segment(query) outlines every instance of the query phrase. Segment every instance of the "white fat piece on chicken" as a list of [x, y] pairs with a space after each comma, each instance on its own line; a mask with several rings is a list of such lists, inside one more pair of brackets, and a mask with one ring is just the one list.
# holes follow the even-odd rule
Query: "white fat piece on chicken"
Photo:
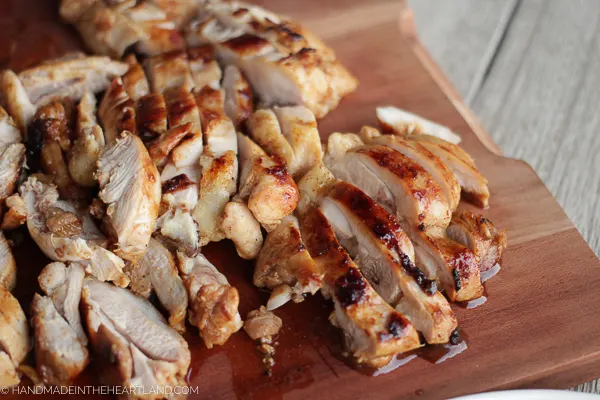
[[393, 106], [376, 107], [376, 115], [379, 123], [382, 129], [385, 133], [392, 133], [400, 135], [423, 134], [431, 135], [452, 143], [457, 144], [461, 142], [460, 136], [453, 132], [448, 128], [419, 116]]
[[192, 258], [188, 257], [178, 251], [177, 256], [178, 264], [189, 298], [189, 322], [198, 328], [200, 335], [208, 349], [216, 345], [223, 345], [231, 335], [239, 330], [243, 324], [238, 311], [239, 297], [238, 290], [228, 284], [227, 278], [216, 269], [203, 255], [199, 254]]
[[17, 275], [16, 262], [12, 253], [12, 250], [4, 234], [0, 230], [0, 286], [9, 291], [12, 291], [16, 285]]
[[185, 319], [188, 303], [187, 292], [180, 277], [174, 258], [169, 250], [158, 240], [151, 238], [146, 254], [138, 264], [132, 264], [128, 266], [127, 272], [131, 280], [131, 285], [130, 289], [135, 293], [147, 298], [153, 292], [155, 292], [161, 304], [169, 312], [169, 324], [179, 332], [185, 332]]
[[7, 113], [13, 118], [16, 125], [23, 135], [26, 140], [27, 137], [27, 128], [34, 116], [37, 108], [31, 101], [26, 91], [17, 75], [12, 70], [4, 70], [0, 76], [0, 90], [3, 96], [3, 100]]
[[88, 8], [75, 23], [75, 25], [87, 47], [97, 54], [107, 55], [118, 59], [122, 57], [126, 49], [144, 39], [148, 38], [145, 31], [122, 13], [109, 7], [102, 1], [97, 1], [93, 6]]
[[324, 279], [322, 291], [323, 295], [334, 302], [334, 310], [329, 320], [343, 331], [346, 348], [358, 362], [377, 368], [385, 365], [396, 355], [420, 347], [418, 332], [406, 317], [392, 308], [373, 288], [347, 253], [337, 240], [333, 229], [319, 208], [311, 208], [302, 216], [300, 224], [303, 239], [309, 252], [317, 265], [324, 273]]
[[16, 369], [24, 360], [32, 346], [30, 341], [29, 326], [27, 318], [18, 301], [11, 293], [3, 288], [0, 288], [0, 330], [0, 369], [3, 373], [0, 376], [0, 381], [2, 385], [11, 386], [18, 384], [20, 380]]
[[238, 132], [238, 145], [240, 168], [239, 180], [240, 184], [238, 192], [234, 199], [246, 202], [256, 219], [269, 231], [275, 228], [285, 216], [292, 214], [298, 204], [299, 196], [297, 187], [293, 179], [288, 173], [284, 165], [270, 157], [254, 142], [248, 137]]
[[315, 294], [322, 286], [323, 274], [318, 268], [305, 247], [301, 236], [298, 220], [295, 216], [291, 215], [284, 218], [281, 222], [273, 231], [269, 232], [259, 253], [256, 261], [253, 280], [254, 285], [258, 287], [265, 287], [274, 290], [267, 304], [267, 309], [272, 310], [291, 300], [295, 302], [300, 302], [304, 300], [304, 294]]
[[448, 343], [457, 325], [456, 319], [447, 301], [437, 289], [435, 282], [427, 279], [424, 273], [415, 266], [413, 245], [397, 220], [358, 188], [344, 182], [336, 182], [321, 201], [321, 209], [336, 233], [338, 239], [359, 266], [363, 274], [383, 298], [387, 302], [409, 318], [417, 330], [423, 334], [429, 344]]
[[43, 382], [50, 385], [69, 385], [85, 368], [89, 361], [89, 355], [85, 344], [80, 340], [78, 334], [61, 315], [50, 297], [41, 296], [35, 293], [31, 307], [36, 359], [36, 368]]
[[98, 168], [97, 177], [100, 187], [99, 197], [107, 206], [104, 223], [108, 236], [116, 245], [115, 254], [130, 262], [137, 262], [144, 255], [157, 218], [161, 194], [160, 176], [141, 140], [132, 134], [126, 134], [104, 151], [98, 162]]
[[79, 100], [85, 93], [90, 92], [96, 94], [105, 90], [113, 79], [124, 74], [128, 68], [126, 64], [119, 61], [114, 61], [104, 56], [81, 56], [52, 60], [22, 71], [18, 75], [26, 92], [32, 103], [39, 107], [55, 100], [60, 100], [64, 98], [69, 98], [74, 101]]
[[149, 393], [152, 388], [182, 385], [190, 363], [191, 357], [188, 345], [178, 332], [169, 326], [160, 312], [153, 307], [151, 303], [127, 290], [91, 279], [86, 279], [82, 293], [82, 300], [88, 335], [93, 349], [102, 368], [102, 374], [106, 383], [125, 387], [136, 386], [143, 386], [145, 392]]

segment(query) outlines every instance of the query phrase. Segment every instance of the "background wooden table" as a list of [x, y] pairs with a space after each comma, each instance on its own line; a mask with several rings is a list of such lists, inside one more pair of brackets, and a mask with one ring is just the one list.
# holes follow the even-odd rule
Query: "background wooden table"
[[[507, 156], [525, 160], [534, 168], [582, 234], [597, 256], [600, 252], [600, 22], [600, 0], [565, 1], [561, 0], [409, 0], [420, 39], [491, 135]], [[600, 379], [579, 386], [574, 390], [600, 393]]]

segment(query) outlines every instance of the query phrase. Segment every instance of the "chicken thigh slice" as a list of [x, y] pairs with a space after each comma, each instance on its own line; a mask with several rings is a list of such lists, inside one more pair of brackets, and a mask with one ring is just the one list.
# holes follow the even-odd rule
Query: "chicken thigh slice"
[[178, 251], [177, 256], [178, 264], [189, 298], [189, 322], [198, 328], [201, 336], [207, 348], [211, 348], [215, 345], [223, 345], [231, 335], [239, 330], [243, 324], [238, 311], [239, 299], [238, 291], [234, 287], [230, 286], [225, 276], [218, 271], [201, 253], [190, 259]]
[[1, 379], [9, 385], [17, 385], [19, 381], [16, 369], [25, 359], [32, 346], [30, 339], [29, 326], [26, 316], [21, 307], [17, 299], [8, 291], [0, 287], [0, 352], [1, 368], [7, 372], [7, 375], [2, 375]]
[[0, 75], [0, 91], [3, 95], [3, 101], [6, 108], [6, 112], [14, 119], [15, 124], [22, 133], [25, 139], [27, 139], [27, 129], [36, 112], [37, 108], [31, 101], [26, 91], [17, 75], [12, 70], [5, 70]]
[[125, 59], [128, 66], [126, 73], [122, 74], [122, 80], [126, 91], [129, 97], [136, 103], [140, 98], [149, 94], [150, 90], [149, 85], [144, 69], [133, 54], [129, 54]]
[[17, 278], [16, 262], [12, 253], [12, 250], [2, 231], [0, 231], [0, 287], [1, 287], [11, 292], [15, 287]]
[[457, 134], [453, 132], [448, 128], [409, 112], [392, 106], [376, 107], [376, 113], [378, 121], [382, 129], [386, 133], [393, 133], [399, 135], [425, 134], [432, 135], [449, 142], [456, 144], [460, 143], [461, 139]]
[[244, 259], [249, 260], [256, 258], [263, 244], [263, 238], [260, 223], [257, 221], [252, 213], [244, 203], [235, 201], [228, 202], [224, 209], [221, 227], [226, 238], [232, 240], [240, 257]]
[[192, 77], [187, 53], [182, 51], [177, 51], [158, 55], [152, 57], [147, 60], [145, 65], [148, 78], [153, 92], [163, 94], [170, 89], [181, 88], [189, 92], [194, 86], [194, 81]]

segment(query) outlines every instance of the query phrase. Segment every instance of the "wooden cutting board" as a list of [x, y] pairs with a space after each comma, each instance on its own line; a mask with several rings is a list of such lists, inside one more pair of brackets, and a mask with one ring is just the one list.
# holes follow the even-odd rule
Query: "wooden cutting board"
[[[419, 358], [390, 373], [376, 377], [366, 376], [350, 368], [336, 356], [339, 350], [339, 334], [326, 320], [331, 307], [319, 294], [300, 304], [289, 304], [277, 311], [285, 323], [278, 340], [276, 364], [271, 378], [262, 375], [259, 357], [251, 340], [240, 331], [222, 348], [206, 350], [193, 327], [189, 327], [186, 337], [194, 354], [188, 382], [199, 391], [195, 398], [284, 398], [288, 399], [443, 398], [484, 391], [514, 388], [566, 388], [600, 376], [600, 263], [532, 169], [523, 162], [502, 157], [497, 147], [480, 127], [415, 37], [409, 12], [397, 1], [319, 0], [289, 1], [266, 0], [260, 3], [274, 11], [287, 14], [311, 28], [325, 40], [360, 80], [359, 91], [345, 99], [338, 108], [319, 124], [324, 139], [332, 131], [355, 132], [364, 124], [375, 124], [374, 106], [392, 104], [447, 125], [462, 136], [464, 148], [474, 157], [480, 169], [489, 180], [492, 206], [483, 213], [499, 227], [508, 229], [509, 246], [504, 256], [500, 273], [486, 284], [488, 301], [472, 311], [456, 307], [459, 324], [468, 337], [468, 350], [437, 366]], [[81, 46], [74, 31], [58, 22], [56, 1], [4, 0], [0, 17], [0, 64], [19, 70]], [[250, 263], [241, 261], [230, 242], [207, 246], [205, 253], [240, 291], [242, 315], [264, 302], [269, 295], [251, 286], [252, 267]], [[17, 249], [19, 284], [16, 293], [25, 309], [37, 287], [36, 277], [46, 262], [25, 234]], [[81, 385], [95, 384], [96, 372], [92, 364], [77, 383]], [[21, 231], [12, 235], [18, 242]]]

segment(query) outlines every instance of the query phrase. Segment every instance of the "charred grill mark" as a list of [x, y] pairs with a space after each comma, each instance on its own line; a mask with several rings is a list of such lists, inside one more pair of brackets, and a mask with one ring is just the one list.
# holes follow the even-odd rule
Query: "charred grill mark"
[[167, 120], [167, 115], [166, 104], [162, 95], [155, 93], [151, 93], [140, 98], [138, 102], [137, 115], [138, 132], [142, 139], [149, 140], [158, 136], [166, 130]]
[[461, 278], [459, 272], [457, 268], [454, 268], [452, 272], [452, 274], [455, 284], [456, 290], [459, 291], [461, 290], [462, 286]]
[[389, 214], [362, 191], [354, 186], [347, 183], [339, 183], [332, 192], [331, 196], [346, 205], [350, 207], [354, 214], [355, 214], [368, 225], [377, 238], [391, 250], [397, 253], [400, 258], [400, 265], [418, 284], [428, 295], [433, 296], [437, 291], [437, 286], [435, 281], [427, 279], [425, 275], [410, 259], [402, 250], [396, 233], [401, 231], [400, 225], [396, 218]]
[[168, 95], [168, 114], [170, 126], [173, 127], [181, 124], [184, 118], [195, 110], [197, 106], [193, 95], [182, 88], [180, 88]]
[[189, 179], [186, 174], [180, 174], [166, 181], [162, 185], [162, 190], [163, 194], [165, 194], [183, 190], [194, 185], [195, 183]]
[[400, 314], [396, 313], [392, 313], [389, 318], [386, 327], [388, 332], [381, 332], [379, 336], [380, 336], [380, 340], [384, 341], [399, 338], [404, 336], [404, 331], [407, 326], [407, 322]]
[[188, 57], [190, 61], [202, 61], [206, 63], [216, 60], [216, 55], [214, 47], [210, 45], [201, 46], [188, 49]]
[[336, 296], [342, 306], [346, 308], [347, 307], [354, 304], [358, 304], [362, 302], [366, 295], [366, 290], [367, 284], [364, 278], [359, 271], [354, 268], [350, 268], [347, 273], [339, 277], [335, 282]]
[[400, 153], [382, 146], [372, 146], [367, 148], [360, 148], [356, 150], [357, 153], [364, 154], [373, 159], [379, 165], [389, 170], [397, 176], [404, 179], [415, 179], [418, 175], [426, 172], [421, 166], [401, 154]]
[[221, 44], [223, 45], [236, 52], [236, 53], [249, 54], [259, 53], [263, 48], [270, 46], [269, 42], [264, 39], [252, 34], [243, 34], [243, 35], [230, 39]]

